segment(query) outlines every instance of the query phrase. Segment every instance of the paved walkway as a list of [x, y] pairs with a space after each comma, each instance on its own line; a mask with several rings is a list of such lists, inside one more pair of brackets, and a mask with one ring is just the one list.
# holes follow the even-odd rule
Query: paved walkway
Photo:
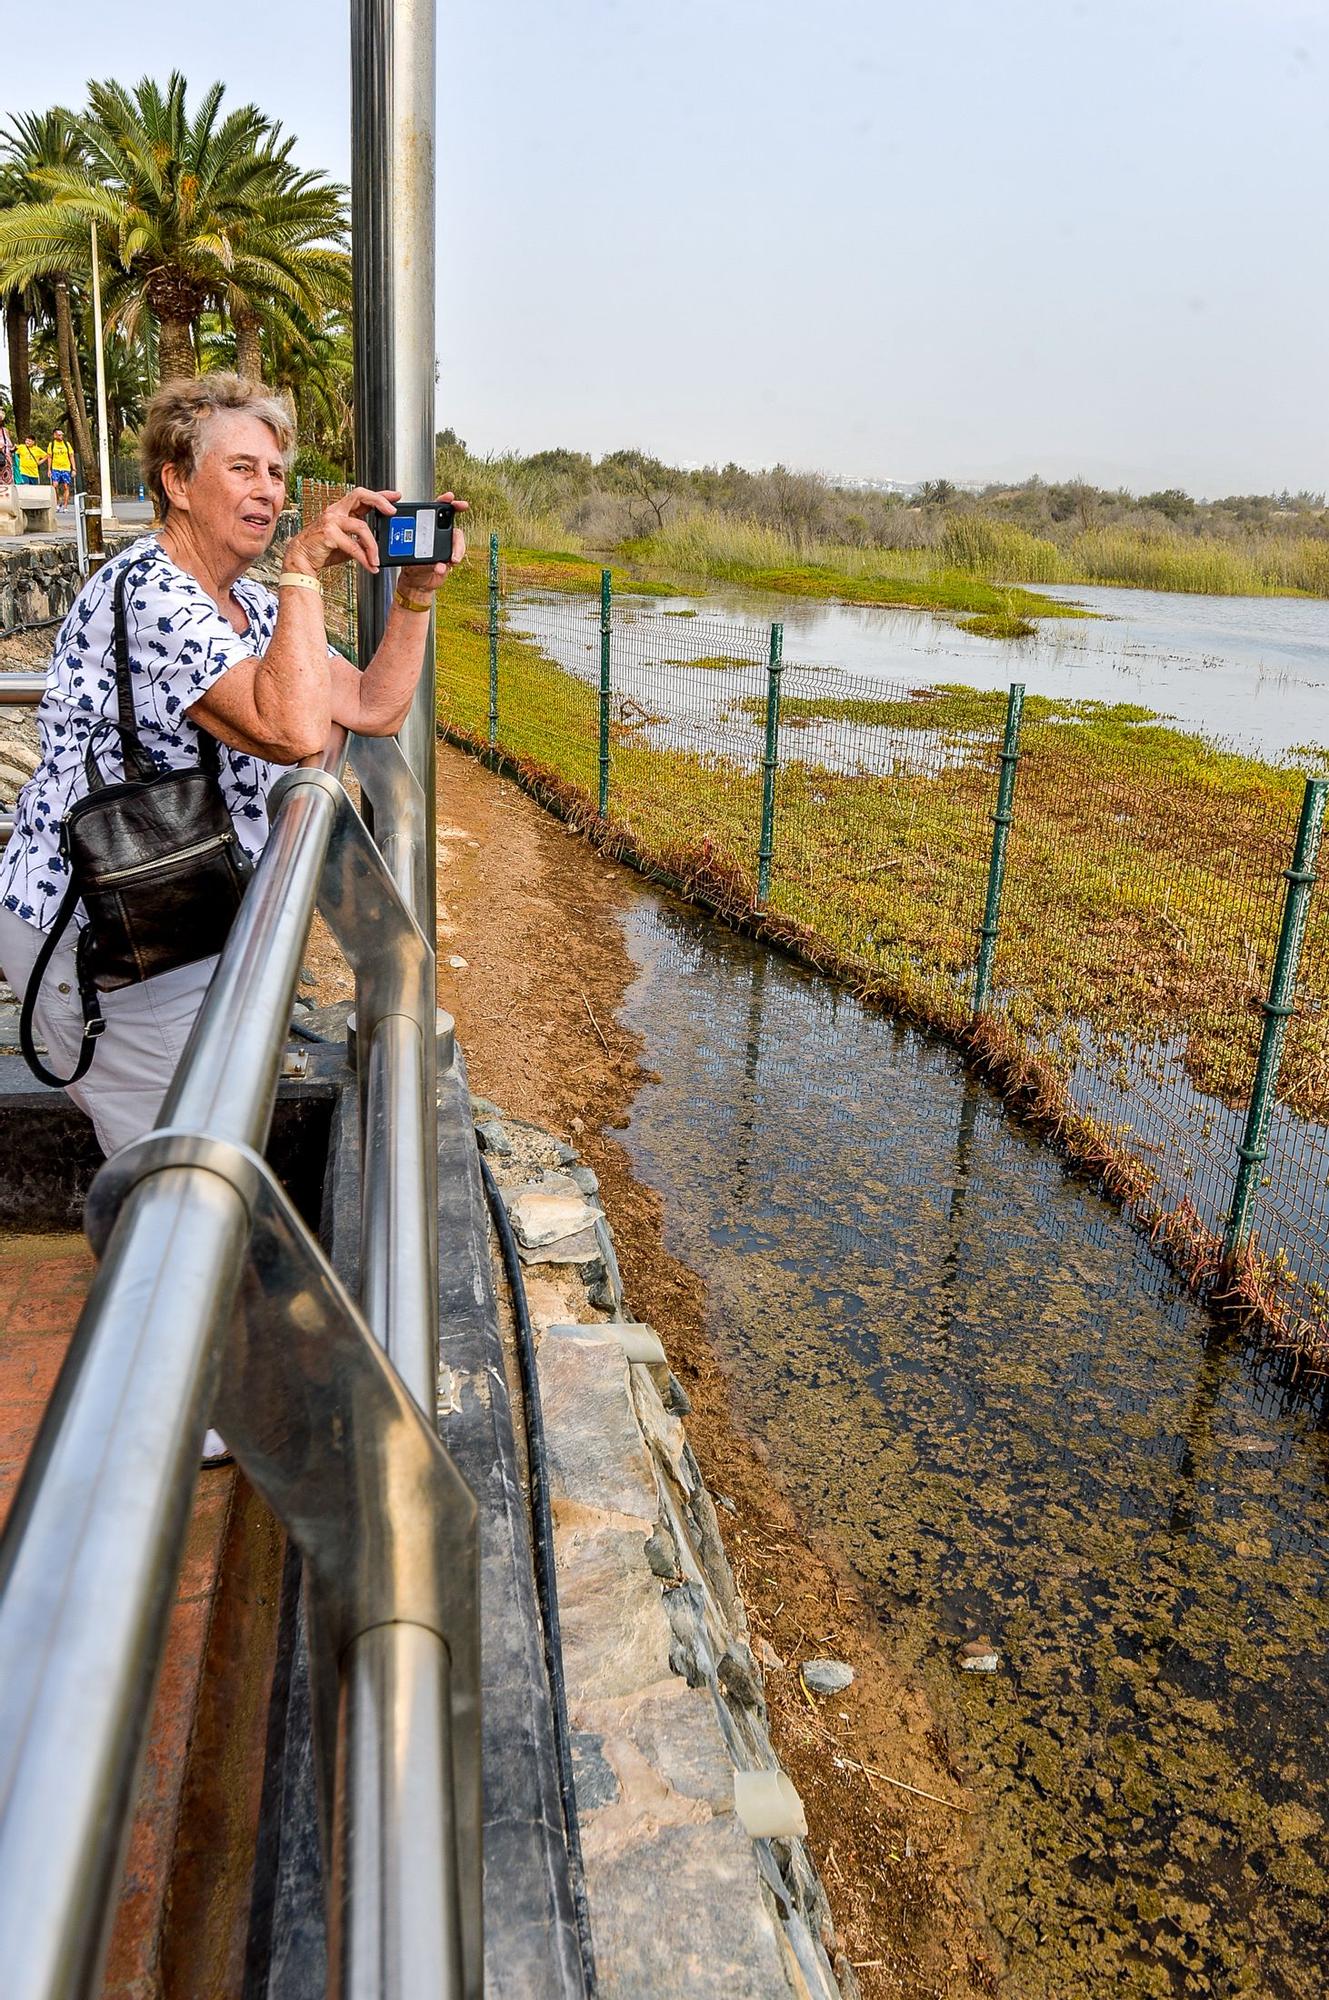
[[[18, 536], [0, 535], [0, 551], [10, 551], [21, 548], [29, 549], [70, 543], [75, 539], [74, 518], [72, 507], [57, 512], [57, 526], [54, 534], [26, 533]], [[118, 499], [115, 504], [115, 521], [111, 532], [118, 526], [140, 530], [150, 525], [154, 516], [151, 501], [132, 499]]]

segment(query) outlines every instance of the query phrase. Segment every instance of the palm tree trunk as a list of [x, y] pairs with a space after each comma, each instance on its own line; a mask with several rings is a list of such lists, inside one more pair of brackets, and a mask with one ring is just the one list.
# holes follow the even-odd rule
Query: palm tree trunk
[[159, 379], [162, 384], [178, 378], [194, 378], [197, 374], [197, 362], [192, 336], [191, 322], [188, 318], [171, 316], [160, 319], [158, 340]]
[[245, 379], [258, 383], [263, 381], [262, 364], [261, 325], [256, 316], [245, 313], [235, 315], [237, 372]]
[[100, 469], [95, 451], [83, 396], [73, 333], [67, 277], [57, 276], [53, 280], [56, 315], [57, 355], [62, 390], [74, 435], [74, 442], [89, 497], [98, 507], [97, 514], [89, 513], [89, 548], [98, 551], [102, 548]]
[[6, 335], [13, 413], [13, 429], [20, 441], [31, 429], [31, 391], [29, 369], [29, 326], [26, 299], [20, 293], [8, 295], [5, 306]]

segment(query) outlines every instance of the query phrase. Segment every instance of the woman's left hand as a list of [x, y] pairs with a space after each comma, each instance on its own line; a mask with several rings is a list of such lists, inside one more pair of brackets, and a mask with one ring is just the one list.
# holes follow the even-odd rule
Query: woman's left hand
[[438, 501], [453, 504], [457, 515], [453, 531], [453, 552], [450, 562], [436, 564], [428, 569], [421, 567], [402, 572], [398, 586], [407, 596], [436, 591], [441, 588], [449, 572], [465, 558], [466, 544], [460, 516], [470, 505], [449, 492], [438, 496]]

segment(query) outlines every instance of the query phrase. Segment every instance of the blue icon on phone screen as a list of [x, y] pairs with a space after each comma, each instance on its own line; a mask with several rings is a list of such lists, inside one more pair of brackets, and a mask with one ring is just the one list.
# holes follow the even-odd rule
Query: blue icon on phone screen
[[389, 522], [388, 560], [410, 558], [415, 551], [415, 515], [394, 516]]

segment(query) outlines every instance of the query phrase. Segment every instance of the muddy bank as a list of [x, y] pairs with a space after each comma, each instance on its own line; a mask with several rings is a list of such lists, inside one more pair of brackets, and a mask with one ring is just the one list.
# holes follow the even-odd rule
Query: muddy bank
[[[439, 826], [440, 998], [456, 1016], [475, 1091], [572, 1139], [602, 1179], [630, 1299], [660, 1330], [694, 1407], [688, 1428], [709, 1485], [734, 1504], [723, 1520], [728, 1551], [750, 1611], [754, 1635], [768, 1646], [766, 1687], [776, 1746], [806, 1803], [811, 1837], [845, 1949], [866, 1995], [939, 1996], [959, 2000], [996, 1990], [982, 1924], [968, 1884], [978, 1848], [973, 1808], [924, 1696], [891, 1663], [875, 1631], [875, 1617], [827, 1551], [810, 1541], [772, 1479], [761, 1448], [744, 1439], [735, 1417], [739, 1391], [718, 1362], [706, 1325], [706, 1293], [701, 1279], [662, 1247], [660, 1199], [637, 1182], [615, 1137], [643, 1079], [640, 1044], [615, 1018], [635, 972], [620, 922], [636, 891], [632, 878], [561, 827], [515, 788], [440, 744]], [[811, 1653], [849, 1659], [858, 1675], [848, 1694], [823, 1701], [805, 1693], [795, 1669]], [[932, 1804], [893, 1787], [892, 1778], [967, 1809]]]

